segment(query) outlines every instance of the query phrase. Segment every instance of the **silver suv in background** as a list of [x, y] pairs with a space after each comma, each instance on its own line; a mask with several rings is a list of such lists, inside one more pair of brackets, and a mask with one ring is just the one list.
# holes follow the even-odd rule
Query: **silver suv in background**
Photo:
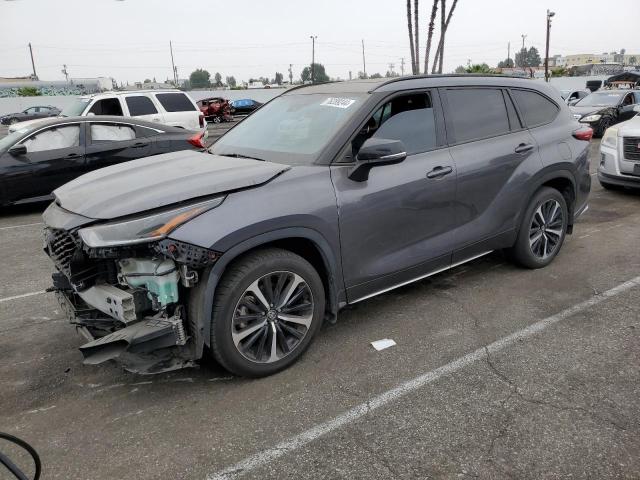
[[[154, 122], [194, 131], [206, 130], [206, 123], [203, 115], [193, 100], [185, 93], [178, 90], [138, 90], [134, 91], [115, 91], [80, 97], [62, 111], [60, 115], [71, 117], [76, 116], [99, 115], [136, 117], [146, 121]], [[9, 131], [11, 133], [40, 120], [32, 120], [25, 122], [16, 123], [10, 126]]]
[[598, 180], [605, 189], [629, 188], [640, 189], [640, 105], [634, 107], [636, 114], [632, 119], [609, 128], [605, 132], [600, 145], [601, 158], [598, 170]]
[[220, 138], [207, 153], [183, 151], [138, 160], [92, 172], [54, 191], [56, 199], [44, 213], [47, 252], [58, 269], [52, 281], [73, 322], [89, 341], [80, 348], [88, 364], [115, 359], [134, 372], [159, 372], [191, 365], [206, 352], [234, 374], [257, 377], [272, 374], [296, 362], [318, 332], [323, 320], [334, 321], [342, 308], [504, 248], [522, 267], [543, 268], [557, 256], [577, 217], [586, 209], [590, 185], [588, 146], [593, 130], [575, 123], [559, 93], [547, 84], [523, 79], [466, 75], [416, 77], [329, 83], [291, 89], [259, 109]]

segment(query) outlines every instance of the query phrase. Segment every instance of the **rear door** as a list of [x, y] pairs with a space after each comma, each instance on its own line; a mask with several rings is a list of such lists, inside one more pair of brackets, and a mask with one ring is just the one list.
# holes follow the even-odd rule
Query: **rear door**
[[138, 94], [133, 94], [124, 96], [124, 100], [129, 116], [140, 118], [147, 121], [160, 123], [164, 123], [164, 115], [159, 111], [158, 106], [154, 101], [154, 99], [150, 96]]
[[27, 154], [15, 157], [8, 154], [3, 155], [3, 165], [10, 167], [5, 169], [5, 182], [8, 200], [13, 201], [30, 198], [45, 197], [51, 194], [53, 190], [84, 173], [85, 148], [84, 143], [84, 125], [80, 123], [71, 123], [44, 129], [34, 133], [21, 142], [27, 149]]
[[508, 92], [498, 87], [461, 87], [440, 89], [443, 98], [450, 151], [457, 169], [457, 191], [455, 205], [457, 227], [455, 237], [455, 249], [452, 262], [456, 263], [510, 244], [523, 191], [530, 173], [540, 171], [541, 163], [536, 142], [529, 132], [521, 123]]
[[168, 125], [181, 127], [190, 130], [200, 130], [202, 127], [199, 120], [201, 113], [193, 101], [183, 92], [167, 92], [165, 93], [158, 93], [152, 94], [155, 96], [163, 111], [164, 123]]
[[87, 123], [87, 138], [86, 157], [87, 171], [93, 170], [143, 157], [148, 156], [152, 148], [153, 137], [141, 137], [136, 132], [136, 127], [128, 123], [92, 121]]

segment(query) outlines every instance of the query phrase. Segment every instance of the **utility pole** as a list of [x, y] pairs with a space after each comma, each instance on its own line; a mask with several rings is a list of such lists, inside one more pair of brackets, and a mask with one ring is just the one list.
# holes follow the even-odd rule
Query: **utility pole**
[[349, 80], [352, 80], [352, 72], [350, 69], [349, 74]]
[[366, 79], [366, 67], [365, 50], [364, 41], [362, 38], [362, 47], [363, 65], [363, 72]]
[[315, 83], [315, 41], [318, 37], [316, 36], [311, 35], [310, 37], [312, 40], [312, 52], [311, 73], [311, 80], [312, 84]]
[[522, 63], [521, 67], [526, 67], [526, 59], [525, 40], [527, 36], [528, 35], [523, 34], [521, 35], [522, 39], [522, 43], [521, 58]]
[[510, 62], [510, 40], [508, 43], [508, 53], [507, 62], [507, 66], [509, 66]]
[[35, 80], [39, 80], [38, 79], [36, 72], [34, 60], [33, 55], [32, 46], [30, 42], [29, 41], [28, 48], [29, 46], [31, 60], [33, 72], [33, 76]]
[[289, 67], [289, 73], [290, 85], [293, 85], [293, 77], [292, 68], [293, 64], [290, 64]]
[[171, 55], [172, 69], [174, 80], [174, 85], [177, 89], [178, 85], [177, 70], [174, 62], [174, 58], [172, 46], [172, 42], [170, 40], [170, 51]]
[[551, 18], [556, 14], [547, 9], [547, 18], [546, 39], [546, 44], [545, 67], [545, 81], [549, 83], [549, 50], [550, 40]]
[[400, 67], [401, 69], [401, 76], [404, 76], [404, 70], [405, 60], [403, 56], [401, 59]]

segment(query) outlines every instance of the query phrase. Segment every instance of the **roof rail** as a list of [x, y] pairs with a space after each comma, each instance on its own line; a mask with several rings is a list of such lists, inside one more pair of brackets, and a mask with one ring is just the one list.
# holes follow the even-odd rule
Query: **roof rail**
[[426, 74], [395, 77], [381, 83], [371, 90], [373, 91], [386, 85], [402, 81], [417, 79], [440, 78], [467, 78], [471, 77], [480, 78], [503, 78], [524, 79], [528, 80], [530, 77], [525, 77], [513, 75], [497, 74], [469, 73], [464, 74]]

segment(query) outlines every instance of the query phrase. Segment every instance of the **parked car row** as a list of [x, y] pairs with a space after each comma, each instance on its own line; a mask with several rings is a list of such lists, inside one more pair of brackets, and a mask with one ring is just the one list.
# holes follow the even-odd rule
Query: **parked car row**
[[[100, 115], [134, 117], [142, 120], [164, 124], [194, 131], [201, 130], [206, 133], [206, 121], [195, 102], [185, 93], [178, 90], [142, 90], [138, 91], [110, 92], [79, 97], [59, 114], [66, 117]], [[25, 121], [11, 125], [8, 132], [14, 132], [30, 124]], [[37, 122], [40, 120], [29, 120], [29, 122]]]
[[0, 206], [50, 199], [53, 190], [83, 174], [93, 170], [140, 158], [181, 150], [204, 150], [203, 132], [195, 132], [176, 127], [149, 122], [139, 119], [116, 116], [86, 116], [54, 118], [29, 124], [0, 139]]
[[586, 209], [590, 183], [588, 148], [592, 129], [575, 121], [558, 92], [542, 82], [498, 77], [431, 76], [321, 84], [288, 90], [227, 131], [207, 152], [174, 152], [113, 165], [75, 179], [55, 191], [55, 200], [44, 213], [46, 251], [57, 268], [52, 285], [75, 325], [90, 340], [79, 349], [89, 365], [115, 359], [133, 372], [154, 373], [189, 366], [208, 352], [229, 371], [244, 376], [263, 377], [288, 367], [305, 351], [325, 320], [334, 321], [342, 308], [501, 249], [526, 268], [546, 267], [558, 254], [577, 217]]

